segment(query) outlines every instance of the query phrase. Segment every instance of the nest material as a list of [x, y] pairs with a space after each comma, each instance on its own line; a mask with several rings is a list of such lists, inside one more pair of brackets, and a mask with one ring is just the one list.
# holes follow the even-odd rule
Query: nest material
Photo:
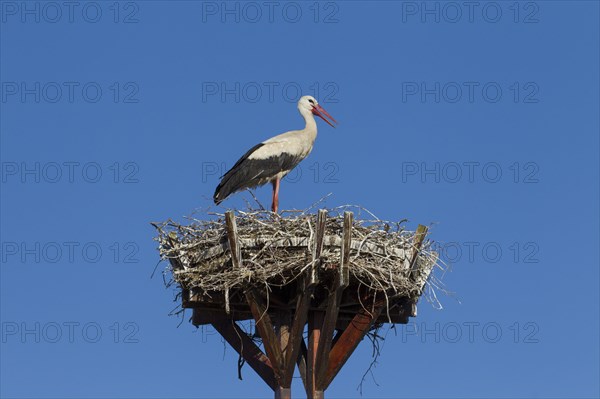
[[[305, 273], [311, 265], [317, 215], [303, 212], [288, 212], [285, 217], [263, 210], [243, 212], [238, 211], [236, 216], [242, 263], [240, 268], [233, 269], [223, 214], [218, 214], [215, 220], [194, 220], [188, 225], [182, 225], [171, 220], [155, 225], [158, 230], [159, 251], [162, 259], [170, 260], [170, 270], [174, 281], [187, 289], [198, 289], [204, 293], [217, 292], [229, 293], [233, 289], [243, 291], [253, 287], [264, 288], [285, 286]], [[415, 247], [415, 232], [405, 230], [402, 222], [390, 222], [375, 219], [353, 221], [349, 269], [351, 286], [355, 284], [365, 286], [371, 290], [383, 292], [387, 296], [402, 296], [416, 298], [422, 294], [425, 284], [438, 260], [438, 254], [432, 250], [432, 241], [425, 240], [417, 254]], [[347, 207], [330, 210], [326, 220], [324, 241], [320, 262], [320, 271], [323, 275], [339, 266], [343, 227], [343, 212]]]

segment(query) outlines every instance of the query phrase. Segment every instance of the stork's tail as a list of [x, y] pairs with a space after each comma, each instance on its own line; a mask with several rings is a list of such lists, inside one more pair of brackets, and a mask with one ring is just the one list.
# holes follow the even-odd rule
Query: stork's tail
[[252, 148], [243, 155], [230, 170], [223, 175], [219, 184], [216, 188], [213, 198], [215, 204], [219, 205], [223, 201], [232, 194], [245, 188], [253, 186], [252, 180], [258, 176], [252, 176], [250, 169], [242, 167], [242, 165], [254, 151], [264, 146], [264, 143], [259, 143]]
[[213, 199], [215, 204], [218, 205], [229, 196], [232, 192], [228, 190], [225, 190], [225, 186], [224, 181], [223, 179], [216, 188], [215, 193], [214, 191]]
[[219, 184], [216, 188], [213, 197], [214, 203], [218, 205], [228, 197], [232, 194], [245, 188], [249, 186], [245, 182], [244, 175], [239, 173], [239, 169], [232, 169], [223, 176]]

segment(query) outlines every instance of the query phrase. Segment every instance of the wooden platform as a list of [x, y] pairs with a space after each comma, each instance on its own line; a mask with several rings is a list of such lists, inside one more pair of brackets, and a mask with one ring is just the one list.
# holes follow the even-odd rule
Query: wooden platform
[[[202, 292], [196, 289], [182, 289], [182, 306], [193, 310], [192, 321], [194, 325], [212, 325], [274, 391], [276, 398], [291, 398], [291, 383], [295, 368], [298, 368], [308, 398], [324, 398], [324, 393], [360, 342], [370, 330], [384, 323], [407, 323], [410, 317], [416, 316], [416, 303], [418, 295], [412, 297], [387, 295], [383, 292], [370, 291], [357, 284], [350, 285], [349, 262], [353, 216], [352, 212], [345, 212], [339, 264], [326, 270], [319, 269], [327, 214], [325, 210], [321, 210], [318, 215], [312, 255], [312, 265], [302, 277], [282, 287], [270, 286], [270, 290], [254, 288], [247, 291], [231, 290], [224, 292]], [[231, 259], [234, 269], [243, 263], [240, 240], [237, 234], [236, 218], [230, 210], [226, 215], [228, 249], [231, 253]], [[415, 266], [419, 251], [427, 233], [427, 228], [419, 225], [410, 257], [410, 278], [424, 278], [411, 270]], [[237, 323], [243, 320], [253, 320], [264, 347], [264, 353]], [[308, 340], [302, 338], [308, 323]], [[175, 267], [183, 267], [177, 264], [177, 259], [170, 259]]]

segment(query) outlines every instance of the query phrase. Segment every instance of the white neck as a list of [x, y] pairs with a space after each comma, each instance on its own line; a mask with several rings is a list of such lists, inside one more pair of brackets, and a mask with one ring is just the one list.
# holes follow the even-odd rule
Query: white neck
[[303, 132], [308, 134], [308, 135], [312, 136], [312, 139], [316, 138], [317, 132], [317, 127], [316, 122], [314, 116], [312, 112], [304, 108], [299, 108], [299, 112], [303, 117], [305, 121], [305, 127], [303, 131]]

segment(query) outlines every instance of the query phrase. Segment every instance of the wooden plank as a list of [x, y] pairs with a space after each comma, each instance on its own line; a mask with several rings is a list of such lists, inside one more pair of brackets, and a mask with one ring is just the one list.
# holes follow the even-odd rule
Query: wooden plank
[[420, 250], [423, 242], [427, 234], [428, 230], [427, 226], [422, 225], [418, 225], [418, 227], [414, 237], [413, 248], [413, 252], [409, 267], [411, 279], [413, 276], [413, 274], [417, 266], [417, 261]]
[[235, 218], [234, 212], [230, 210], [225, 213], [227, 237], [231, 254], [232, 264], [234, 268], [239, 268], [241, 265], [241, 249], [238, 241], [237, 226]]
[[[197, 304], [190, 308], [193, 310], [192, 322], [194, 325], [211, 324], [215, 316], [222, 317], [227, 316], [221, 305], [216, 305], [209, 303]], [[350, 306], [341, 306], [338, 314], [336, 326], [336, 330], [344, 330], [360, 308], [360, 304]], [[392, 301], [390, 301], [391, 306], [390, 311], [391, 322], [395, 324], [400, 323], [405, 325], [408, 321], [408, 317], [415, 317], [414, 311], [414, 307], [411, 309], [407, 307], [403, 308], [399, 305], [394, 306]], [[236, 305], [228, 316], [237, 321], [254, 319], [247, 302], [245, 302], [244, 307]], [[389, 322], [387, 314], [381, 314], [377, 321], [384, 323]], [[275, 307], [270, 305], [270, 309], [280, 310]], [[317, 307], [312, 310], [322, 310]], [[287, 353], [283, 358], [287, 358]], [[302, 335], [301, 331], [298, 335]], [[282, 351], [285, 353], [287, 349]]]
[[241, 313], [239, 312], [233, 312], [228, 316], [223, 309], [205, 308], [194, 308], [192, 314], [192, 318], [191, 320], [193, 325], [196, 326], [208, 324], [212, 324], [215, 320], [219, 320], [225, 317], [230, 318], [235, 321], [253, 319], [252, 315], [248, 312]]
[[[232, 267], [234, 269], [240, 269], [242, 260], [241, 255], [241, 249], [237, 232], [237, 224], [235, 218], [234, 212], [230, 210], [225, 213], [227, 236], [230, 251], [231, 255]], [[231, 313], [230, 312], [229, 289], [228, 286], [225, 291], [225, 309], [227, 314]]]
[[[259, 250], [267, 246], [274, 248], [287, 247], [306, 247], [313, 244], [308, 237], [293, 237], [275, 238], [262, 236], [264, 237], [239, 237], [238, 241], [243, 249]], [[407, 256], [405, 250], [398, 248], [387, 248], [374, 242], [363, 242], [363, 240], [352, 240], [351, 247], [354, 250], [361, 250], [361, 252], [370, 252], [381, 255], [388, 256], [394, 256], [399, 258], [403, 258]], [[200, 263], [204, 260], [223, 255], [230, 248], [227, 239], [219, 244], [199, 252], [191, 254], [190, 264], [195, 264]], [[325, 235], [323, 242], [323, 247], [334, 248], [340, 248], [342, 244], [342, 238], [334, 235]]]
[[223, 337], [236, 352], [241, 355], [250, 366], [263, 380], [266, 384], [274, 390], [278, 387], [277, 381], [269, 359], [237, 324], [231, 319], [222, 318], [211, 323], [213, 326]]
[[352, 232], [353, 212], [344, 211], [343, 232], [340, 260], [340, 272], [339, 276], [340, 280], [339, 285], [342, 288], [346, 288], [349, 283], [349, 274], [350, 252], [352, 241]]
[[331, 351], [329, 355], [329, 363], [325, 378], [322, 383], [323, 389], [327, 389], [330, 384], [354, 351], [360, 342], [369, 331], [373, 323], [379, 316], [382, 310], [385, 305], [385, 301], [379, 301], [375, 303], [374, 308], [369, 311], [363, 308], [356, 315], [344, 331]]
[[255, 320], [256, 327], [261, 337], [265, 351], [271, 362], [277, 381], [282, 381], [283, 356], [271, 319], [267, 312], [267, 309], [259, 295], [252, 289], [246, 292], [247, 300], [254, 318]]
[[320, 267], [320, 260], [323, 247], [323, 242], [325, 234], [325, 229], [327, 214], [327, 210], [321, 208], [318, 213], [316, 229], [315, 234], [315, 238], [313, 243], [312, 256], [312, 265], [310, 271], [309, 284], [316, 284], [319, 280], [318, 276], [318, 272]]
[[301, 343], [303, 343], [303, 335], [304, 327], [307, 321], [308, 313], [314, 286], [310, 284], [299, 293], [295, 312], [290, 332], [288, 347], [286, 349], [284, 366], [283, 367], [283, 375], [282, 386], [287, 387], [291, 385], [294, 369], [294, 365], [301, 349]]

